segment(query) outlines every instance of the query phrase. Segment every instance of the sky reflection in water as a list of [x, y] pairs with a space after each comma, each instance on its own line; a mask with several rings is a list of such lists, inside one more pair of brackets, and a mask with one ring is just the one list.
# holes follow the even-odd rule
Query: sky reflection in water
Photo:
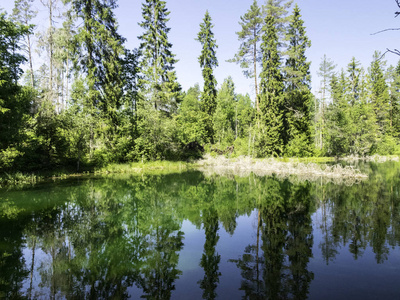
[[351, 186], [266, 177], [225, 177], [205, 175], [197, 171], [175, 174], [111, 177], [70, 180], [18, 190], [0, 191], [0, 298], [57, 298], [137, 299], [144, 296], [150, 299], [286, 299], [391, 299], [400, 297], [400, 248], [400, 183], [399, 164], [390, 163], [369, 165], [370, 180]]

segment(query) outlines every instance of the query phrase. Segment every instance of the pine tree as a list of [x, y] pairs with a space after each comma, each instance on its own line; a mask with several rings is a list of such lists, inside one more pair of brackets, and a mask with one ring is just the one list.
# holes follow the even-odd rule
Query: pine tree
[[287, 151], [288, 155], [308, 156], [312, 154], [312, 147], [311, 124], [310, 114], [311, 96], [310, 86], [311, 82], [310, 71], [310, 62], [308, 62], [305, 53], [306, 49], [310, 47], [311, 43], [306, 35], [304, 22], [301, 17], [299, 8], [296, 3], [291, 21], [289, 25], [286, 39], [289, 43], [286, 53], [287, 57], [286, 61], [286, 65], [284, 69], [285, 85], [285, 104], [286, 114], [285, 122], [286, 126], [285, 138], [287, 145]]
[[213, 68], [219, 65], [216, 55], [216, 48], [218, 47], [212, 31], [213, 26], [211, 18], [208, 11], [206, 11], [203, 21], [200, 25], [200, 32], [199, 32], [196, 40], [200, 42], [202, 46], [202, 50], [198, 60], [202, 69], [202, 73], [204, 84], [203, 91], [201, 96], [202, 102], [202, 110], [208, 115], [208, 119], [206, 123], [206, 129], [209, 140], [213, 142], [214, 135], [213, 130], [213, 116], [216, 110], [217, 82], [213, 74]]
[[261, 82], [261, 88], [259, 97], [260, 109], [260, 126], [257, 141], [257, 151], [259, 156], [280, 156], [283, 152], [283, 120], [284, 116], [283, 105], [283, 79], [280, 70], [281, 63], [278, 48], [278, 38], [275, 19], [272, 15], [267, 15], [263, 38], [263, 42], [261, 46], [263, 58], [263, 62], [262, 73], [260, 74]]
[[145, 91], [148, 100], [152, 102], [154, 107], [169, 113], [175, 113], [181, 98], [181, 87], [178, 82], [174, 68], [176, 61], [175, 56], [171, 51], [172, 45], [168, 40], [168, 34], [170, 29], [167, 25], [169, 12], [166, 7], [166, 2], [159, 0], [147, 0], [142, 5], [142, 14], [144, 21], [138, 24], [146, 31], [142, 35], [138, 37], [142, 42], [139, 48], [141, 52], [142, 56], [141, 68], [144, 75], [141, 84]]
[[278, 49], [284, 46], [283, 40], [286, 30], [286, 26], [290, 20], [290, 16], [287, 16], [289, 10], [294, 0], [266, 0], [263, 9], [264, 16], [270, 15], [274, 17], [276, 25], [278, 39], [279, 41], [278, 45]]
[[237, 32], [238, 38], [241, 43], [238, 52], [233, 59], [228, 61], [233, 62], [240, 63], [240, 67], [245, 69], [243, 72], [246, 77], [250, 78], [254, 78], [256, 103], [257, 110], [259, 111], [258, 94], [258, 82], [257, 65], [261, 60], [261, 55], [258, 43], [261, 39], [261, 32], [263, 24], [262, 10], [258, 5], [256, 0], [254, 0], [249, 10], [241, 17], [241, 21], [239, 23], [241, 26], [241, 31]]

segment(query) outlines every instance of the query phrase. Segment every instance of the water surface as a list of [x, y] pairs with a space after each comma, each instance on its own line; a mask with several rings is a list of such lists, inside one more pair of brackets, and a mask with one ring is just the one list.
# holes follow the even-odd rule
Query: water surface
[[295, 178], [219, 176], [195, 171], [174, 174], [117, 176], [70, 179], [54, 183], [46, 183], [27, 188], [0, 190], [0, 298], [43, 299], [125, 299], [341, 299], [400, 299], [400, 166], [397, 162], [362, 166], [369, 174], [369, 180], [356, 184], [336, 184]]

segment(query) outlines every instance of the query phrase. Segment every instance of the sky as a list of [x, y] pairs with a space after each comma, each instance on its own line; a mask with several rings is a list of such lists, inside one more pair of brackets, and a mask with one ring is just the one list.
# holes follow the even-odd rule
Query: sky
[[[372, 34], [384, 29], [400, 27], [400, 17], [395, 18], [395, 11], [400, 10], [397, 6], [395, 0], [297, 0], [304, 22], [307, 34], [312, 44], [305, 54], [311, 63], [312, 89], [317, 96], [320, 84], [320, 79], [317, 74], [318, 68], [324, 54], [337, 65], [336, 71], [346, 67], [354, 55], [366, 70], [371, 63], [374, 50], [385, 52], [387, 48], [392, 49], [400, 49], [400, 31], [392, 30], [373, 35]], [[201, 49], [200, 43], [195, 40], [205, 13], [208, 9], [214, 25], [213, 29], [218, 47], [217, 54], [219, 65], [214, 71], [219, 86], [223, 83], [224, 79], [231, 75], [236, 87], [236, 93], [248, 94], [254, 99], [254, 80], [244, 77], [242, 70], [237, 64], [226, 61], [233, 58], [240, 45], [236, 32], [241, 30], [239, 23], [240, 17], [247, 12], [254, 0], [166, 0], [166, 6], [170, 13], [170, 20], [166, 25], [171, 28], [169, 39], [172, 44], [172, 50], [178, 60], [175, 70], [184, 91], [197, 83], [201, 86], [203, 81], [198, 60]], [[144, 32], [137, 24], [142, 21], [141, 4], [144, 0], [118, 0], [119, 7], [115, 11], [119, 27], [119, 33], [127, 39], [126, 47], [131, 49], [139, 47], [138, 37]], [[35, 0], [35, 4], [39, 12], [36, 22], [44, 28], [47, 23], [45, 11], [39, 0]], [[5, 8], [10, 14], [14, 5], [14, 0], [0, 0], [0, 7]], [[384, 58], [388, 65], [396, 65], [400, 57], [389, 53]], [[258, 0], [259, 5], [263, 4], [265, 0]]]

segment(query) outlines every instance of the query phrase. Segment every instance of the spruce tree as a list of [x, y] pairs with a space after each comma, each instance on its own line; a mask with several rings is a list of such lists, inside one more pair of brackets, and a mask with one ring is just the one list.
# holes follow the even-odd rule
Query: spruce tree
[[379, 58], [381, 57], [380, 53], [376, 51], [373, 56], [373, 60], [370, 67], [369, 72], [371, 83], [371, 100], [376, 116], [377, 123], [381, 134], [384, 134], [390, 130], [390, 123], [388, 122], [389, 118], [389, 99], [388, 86], [387, 86], [384, 74], [384, 62]]
[[283, 79], [280, 70], [281, 63], [278, 48], [279, 44], [276, 25], [274, 16], [268, 15], [266, 19], [264, 34], [262, 38], [263, 42], [261, 46], [263, 59], [262, 71], [260, 75], [261, 80], [259, 100], [260, 106], [260, 126], [257, 141], [257, 154], [260, 156], [278, 156], [283, 154], [283, 120], [284, 116], [283, 103]]
[[103, 151], [111, 160], [110, 150], [115, 147], [120, 120], [119, 111], [123, 101], [123, 90], [124, 82], [122, 74], [123, 70], [122, 58], [124, 54], [124, 49], [123, 44], [125, 40], [118, 32], [118, 25], [113, 10], [117, 8], [116, 0], [71, 0], [72, 6], [76, 14], [77, 18], [82, 20], [82, 24], [78, 29], [78, 33], [75, 37], [74, 62], [75, 69], [84, 75], [86, 93], [74, 101], [80, 101], [84, 109], [83, 114], [89, 118], [90, 136], [90, 155], [91, 159], [96, 146]]
[[400, 137], [400, 60], [396, 66], [397, 67], [392, 67], [389, 74], [390, 74], [390, 122], [392, 130], [393, 136], [397, 138]]
[[279, 42], [278, 45], [278, 49], [285, 45], [283, 41], [286, 30], [286, 26], [290, 20], [290, 16], [287, 16], [289, 10], [294, 0], [266, 0], [263, 9], [264, 16], [272, 15], [275, 19], [277, 34]]
[[261, 60], [261, 55], [258, 43], [261, 39], [261, 30], [263, 26], [263, 20], [262, 9], [258, 5], [256, 0], [254, 0], [249, 10], [244, 15], [240, 17], [241, 21], [239, 23], [241, 26], [241, 31], [237, 32], [238, 38], [241, 43], [238, 52], [233, 59], [228, 61], [233, 62], [240, 63], [240, 67], [245, 69], [243, 72], [246, 77], [250, 78], [254, 78], [255, 89], [256, 105], [257, 110], [259, 111], [258, 94], [258, 82], [257, 65]]
[[144, 29], [144, 33], [138, 37], [142, 42], [139, 48], [142, 55], [141, 68], [144, 76], [141, 82], [148, 100], [153, 104], [154, 108], [170, 113], [176, 112], [177, 107], [181, 99], [181, 87], [178, 82], [174, 68], [176, 61], [175, 56], [171, 51], [172, 45], [168, 40], [168, 34], [170, 29], [167, 25], [169, 12], [166, 7], [166, 2], [159, 0], [147, 0], [142, 5], [142, 15], [144, 20], [139, 25]]
[[308, 62], [305, 53], [306, 49], [310, 47], [311, 43], [306, 35], [304, 22], [301, 18], [299, 7], [296, 4], [293, 14], [287, 33], [288, 48], [286, 52], [287, 57], [286, 61], [286, 65], [284, 69], [285, 85], [285, 107], [286, 111], [285, 118], [285, 144], [287, 144], [287, 153], [291, 156], [307, 156], [312, 154], [312, 140], [311, 131], [310, 108], [312, 96], [310, 89], [311, 80], [310, 73], [310, 62]]
[[217, 82], [213, 74], [213, 68], [219, 65], [216, 55], [216, 50], [217, 46], [212, 29], [214, 26], [208, 11], [206, 11], [203, 21], [200, 25], [200, 32], [199, 32], [196, 40], [200, 42], [202, 46], [202, 50], [198, 60], [202, 69], [202, 73], [204, 84], [203, 91], [201, 96], [202, 104], [202, 110], [208, 115], [208, 119], [206, 122], [206, 129], [209, 140], [213, 142], [214, 135], [213, 130], [213, 116], [216, 110]]
[[101, 0], [73, 0], [72, 4], [79, 18], [83, 19], [83, 26], [79, 28], [77, 37], [78, 47], [76, 50], [77, 58], [76, 62], [78, 67], [87, 75], [89, 91], [89, 100], [94, 107], [110, 117], [115, 118], [116, 109], [120, 106], [122, 98], [122, 87], [123, 83], [121, 79], [122, 63], [121, 59], [124, 52], [123, 44], [126, 40], [117, 32], [118, 27], [113, 10], [117, 8], [116, 0], [99, 1]]
[[359, 101], [360, 97], [360, 80], [361, 72], [360, 63], [353, 57], [347, 68], [349, 84], [350, 100], [351, 105], [354, 105]]

